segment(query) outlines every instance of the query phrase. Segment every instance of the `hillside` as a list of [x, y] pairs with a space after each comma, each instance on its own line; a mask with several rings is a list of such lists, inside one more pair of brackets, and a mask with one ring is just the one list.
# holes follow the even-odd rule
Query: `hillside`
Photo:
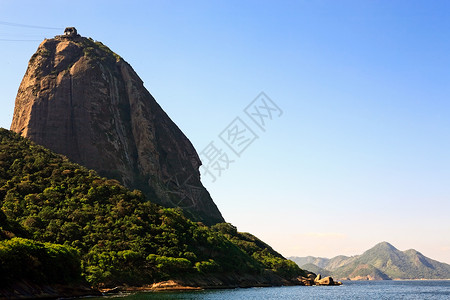
[[208, 192], [201, 183], [199, 168], [202, 163], [196, 151], [190, 141], [159, 105], [143, 84], [142, 80], [125, 60], [100, 42], [78, 35], [74, 28], [67, 28], [67, 34], [44, 40], [30, 60], [16, 97], [13, 119], [11, 125], [12, 130], [57, 153], [65, 155], [72, 161], [94, 170], [102, 176], [117, 180], [123, 185], [131, 189], [138, 189], [154, 202], [165, 207], [180, 207], [189, 219], [209, 225], [226, 222]]
[[[71, 162], [66, 158], [32, 142], [9, 130], [0, 129], [0, 220], [0, 283], [8, 285], [21, 278], [48, 284], [84, 280], [97, 287], [111, 287], [119, 285], [144, 285], [168, 279], [191, 280], [192, 285], [239, 286], [289, 284], [289, 280], [305, 273], [295, 263], [287, 260], [253, 235], [239, 232], [231, 224], [222, 223], [209, 227], [187, 219], [179, 209], [164, 208], [155, 204], [138, 190], [130, 191], [114, 180], [100, 177], [96, 172]], [[30, 253], [29, 258], [37, 263], [24, 268], [22, 264], [27, 262], [15, 255], [17, 247]], [[67, 270], [67, 276], [55, 276], [61, 266], [74, 266]], [[203, 283], [196, 282], [194, 278], [202, 278]], [[36, 247], [43, 250], [35, 251]]]
[[[376, 245], [372, 248], [366, 251], [361, 255], [350, 257], [340, 256], [330, 259], [307, 257], [292, 257], [291, 259], [301, 267], [307, 268], [313, 262], [317, 262], [316, 266], [321, 268], [328, 272], [334, 277], [340, 279], [365, 280], [413, 279], [450, 279], [450, 265], [433, 260], [413, 249], [401, 251], [385, 241]], [[307, 264], [298, 264], [303, 262], [307, 262]]]
[[[311, 264], [316, 266], [322, 269], [326, 269], [327, 270], [332, 271], [346, 264], [351, 262], [354, 258], [341, 255], [335, 257], [331, 259], [327, 258], [309, 256], [305, 257], [297, 257], [295, 256], [288, 258], [298, 264], [300, 266], [311, 265]], [[305, 269], [309, 270], [309, 269], [305, 267]]]

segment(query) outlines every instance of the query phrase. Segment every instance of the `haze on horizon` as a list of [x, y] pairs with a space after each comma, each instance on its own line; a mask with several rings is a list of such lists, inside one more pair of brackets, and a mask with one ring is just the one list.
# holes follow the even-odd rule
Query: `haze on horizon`
[[[199, 153], [212, 141], [235, 161], [214, 182], [205, 175], [202, 180], [226, 220], [234, 225], [259, 237], [285, 256], [311, 256], [329, 257], [360, 254], [381, 241], [387, 241], [400, 250], [413, 248], [433, 259], [450, 263], [450, 184], [449, 132], [450, 58], [450, 3], [446, 1], [287, 1], [280, 3], [269, 1], [194, 1], [187, 3], [168, 1], [136, 2], [104, 1], [88, 2], [32, 1], [0, 1], [0, 83], [1, 97], [0, 127], [10, 128], [15, 97], [29, 59], [43, 39], [62, 33], [66, 26], [75, 26], [80, 34], [102, 42], [129, 62], [161, 106], [192, 142]], [[259, 137], [238, 155], [231, 150], [219, 136], [238, 116]], [[244, 110], [262, 90], [282, 111], [262, 129], [250, 119]]]

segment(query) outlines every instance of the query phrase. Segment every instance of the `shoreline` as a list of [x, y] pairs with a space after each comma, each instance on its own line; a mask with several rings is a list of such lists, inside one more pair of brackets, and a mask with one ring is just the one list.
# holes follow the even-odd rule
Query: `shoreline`
[[[68, 285], [53, 285], [39, 286], [31, 283], [21, 282], [15, 284], [7, 289], [0, 289], [0, 300], [5, 299], [56, 299], [63, 298], [70, 299], [84, 297], [101, 297], [124, 293], [149, 292], [183, 292], [222, 289], [253, 288], [260, 287], [304, 286], [306, 286], [300, 281], [291, 281], [280, 284], [258, 283], [242, 282], [239, 284], [227, 284], [216, 282], [217, 278], [213, 278], [209, 284], [196, 285], [188, 284], [188, 280], [176, 279], [172, 279], [142, 286], [118, 286], [110, 288], [104, 288], [96, 289], [82, 285], [66, 286]], [[419, 282], [430, 281], [450, 281], [450, 279], [395, 279], [393, 280], [344, 280], [344, 282], [359, 282], [366, 281], [373, 282], [377, 281], [386, 282], [398, 281], [400, 282], [415, 281]], [[204, 278], [199, 279], [204, 280]]]
[[450, 281], [450, 278], [446, 279], [427, 279], [421, 278], [423, 279], [393, 279], [390, 281]]
[[138, 287], [130, 286], [120, 286], [112, 288], [108, 288], [98, 289], [105, 294], [112, 294], [118, 292], [125, 292], [152, 291], [156, 292], [163, 291], [187, 291], [202, 290], [225, 289], [264, 287], [299, 286], [338, 286], [342, 284], [340, 281], [335, 281], [330, 277], [321, 278], [311, 273], [309, 277], [299, 277], [289, 280], [283, 279], [277, 276], [269, 278], [265, 278], [257, 275], [242, 275], [238, 277], [228, 274], [217, 274], [213, 276], [198, 275], [187, 278], [182, 278], [172, 279]]
[[389, 280], [383, 279], [372, 280], [362, 279], [353, 279], [355, 280], [349, 279], [339, 279], [342, 281], [354, 281], [352, 282], [359, 281], [387, 281], [385, 282], [394, 281], [450, 281], [450, 277], [449, 279], [387, 279]]
[[321, 278], [312, 273], [308, 274], [309, 277], [296, 277], [289, 280], [283, 278], [272, 272], [269, 271], [262, 274], [239, 274], [233, 273], [197, 274], [184, 277], [175, 278], [154, 283], [137, 286], [122, 285], [96, 288], [91, 287], [84, 282], [63, 285], [59, 284], [51, 284], [45, 285], [24, 281], [16, 282], [6, 287], [0, 289], [0, 300], [5, 299], [54, 299], [63, 298], [94, 297], [112, 295], [123, 292], [152, 292], [175, 291], [195, 291], [204, 290], [262, 287], [301, 286], [324, 285], [340, 285], [340, 282], [335, 282], [331, 277]]

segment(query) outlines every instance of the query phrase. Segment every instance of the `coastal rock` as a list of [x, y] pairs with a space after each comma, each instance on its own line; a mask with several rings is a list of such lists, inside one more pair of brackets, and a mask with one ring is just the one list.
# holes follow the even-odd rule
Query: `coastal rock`
[[142, 81], [129, 64], [101, 43], [79, 36], [74, 29], [64, 35], [44, 40], [30, 60], [28, 67], [17, 94], [11, 130], [16, 132], [56, 152], [66, 155], [71, 160], [96, 171], [103, 176], [118, 180], [129, 188], [142, 190], [149, 200], [167, 207], [180, 207], [189, 218], [210, 225], [225, 221], [209, 194], [200, 181], [199, 169], [201, 162], [198, 155], [190, 141], [167, 115], [144, 86]]
[[308, 273], [306, 277], [298, 277], [297, 280], [301, 282], [302, 282], [302, 284], [307, 286], [318, 285], [326, 285], [330, 286], [335, 285], [340, 285], [343, 284], [339, 281], [334, 281], [332, 277], [328, 276], [324, 278], [322, 278], [321, 274], [315, 275], [317, 274], [312, 273]]
[[308, 277], [303, 277], [301, 276], [297, 278], [298, 281], [302, 283], [302, 285], [309, 286], [315, 285], [314, 284], [314, 279], [312, 279]]
[[327, 276], [327, 277], [320, 279], [316, 281], [316, 285], [333, 285], [335, 284], [333, 279], [329, 276]]
[[173, 280], [170, 280], [166, 281], [155, 283], [149, 288], [149, 290], [160, 291], [164, 291], [168, 290], [172, 291], [177, 290], [198, 290], [202, 288], [198, 287], [192, 287], [186, 286], [179, 282], [177, 282]]

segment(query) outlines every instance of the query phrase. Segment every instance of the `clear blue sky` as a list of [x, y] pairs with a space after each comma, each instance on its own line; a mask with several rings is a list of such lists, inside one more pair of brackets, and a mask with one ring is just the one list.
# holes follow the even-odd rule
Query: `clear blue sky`
[[[204, 177], [204, 182], [227, 221], [258, 236], [286, 256], [316, 256], [355, 255], [382, 241], [388, 241], [401, 250], [414, 248], [435, 259], [450, 263], [450, 100], [450, 1], [444, 1], [169, 1], [0, 1], [0, 127], [10, 128], [15, 96], [29, 59], [43, 39], [62, 33], [64, 26], [75, 26], [81, 35], [102, 41], [131, 64], [162, 107], [190, 139], [199, 152], [212, 141], [230, 154], [235, 161], [214, 183]], [[260, 137], [238, 157], [233, 156], [218, 136], [238, 115]], [[262, 90], [282, 109], [283, 114], [267, 123], [267, 130], [263, 133], [242, 111]], [[61, 29], [9, 26], [3, 22], [57, 28]]]

